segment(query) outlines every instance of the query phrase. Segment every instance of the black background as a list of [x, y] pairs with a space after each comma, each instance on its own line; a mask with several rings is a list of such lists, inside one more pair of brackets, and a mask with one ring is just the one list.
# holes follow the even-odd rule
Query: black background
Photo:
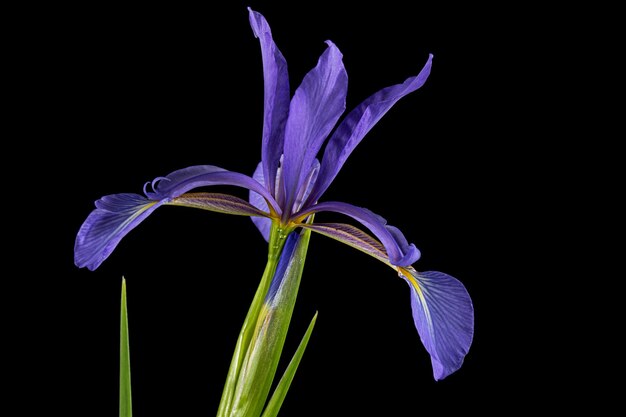
[[[284, 5], [260, 1], [238, 2], [199, 8], [179, 6], [79, 6], [34, 11], [22, 32], [29, 45], [19, 52], [23, 91], [15, 106], [29, 109], [18, 134], [37, 180], [32, 183], [44, 205], [29, 204], [38, 235], [23, 233], [16, 244], [28, 257], [19, 264], [30, 278], [18, 298], [28, 303], [15, 311], [30, 324], [20, 327], [31, 371], [15, 386], [42, 399], [22, 403], [26, 410], [42, 405], [66, 415], [109, 416], [117, 414], [119, 297], [121, 276], [128, 284], [134, 411], [136, 416], [212, 415], [217, 408], [236, 337], [265, 264], [266, 245], [249, 219], [171, 207], [159, 209], [127, 237], [95, 273], [73, 266], [73, 239], [97, 198], [110, 193], [140, 192], [144, 182], [186, 166], [209, 163], [251, 175], [260, 157], [263, 85], [259, 45], [249, 26], [246, 5], [264, 14], [289, 65], [292, 92], [323, 51], [329, 38], [342, 50], [349, 78], [348, 110], [379, 89], [417, 74], [431, 52], [435, 55], [431, 76], [423, 88], [401, 100], [373, 129], [352, 156], [322, 200], [339, 200], [370, 208], [400, 228], [423, 253], [416, 269], [445, 271], [463, 281], [473, 299], [476, 318], [474, 342], [462, 368], [442, 382], [433, 381], [430, 361], [413, 326], [407, 286], [383, 265], [358, 252], [323, 237], [313, 236], [285, 353], [289, 358], [316, 310], [319, 321], [280, 415], [287, 416], [320, 415], [418, 415], [474, 411], [503, 413], [545, 405], [560, 409], [567, 401], [555, 387], [569, 385], [584, 365], [570, 368], [572, 354], [557, 341], [572, 335], [567, 313], [553, 306], [548, 290], [558, 286], [560, 298], [569, 298], [567, 278], [554, 273], [562, 264], [559, 240], [567, 233], [560, 215], [562, 201], [575, 181], [561, 170], [551, 171], [555, 160], [564, 158], [553, 109], [565, 83], [550, 62], [566, 57], [574, 40], [567, 32], [548, 38], [541, 37], [550, 18], [524, 10], [419, 4], [388, 1], [372, 6], [334, 2]], [[218, 188], [245, 197], [245, 190]], [[321, 214], [317, 220], [339, 219]]]

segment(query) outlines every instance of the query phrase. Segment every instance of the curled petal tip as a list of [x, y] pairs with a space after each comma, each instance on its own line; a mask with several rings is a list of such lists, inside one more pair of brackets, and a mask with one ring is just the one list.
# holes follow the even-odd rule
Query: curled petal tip
[[325, 43], [330, 51], [330, 53], [335, 55], [338, 59], [342, 59], [343, 58], [343, 54], [334, 42], [330, 40], [326, 40]]
[[253, 31], [255, 37], [259, 38], [262, 34], [267, 33], [271, 36], [271, 30], [266, 20], [263, 15], [255, 11], [248, 7], [249, 17], [249, 21]]
[[398, 266], [407, 267], [413, 264], [419, 260], [421, 256], [421, 253], [414, 244], [410, 244], [403, 257], [402, 257], [396, 262], [390, 260], [393, 265]]
[[421, 256], [421, 254], [414, 244], [409, 244], [403, 233], [396, 227], [386, 224], [385, 227], [394, 239], [400, 250], [399, 253], [400, 256], [390, 257], [390, 261], [393, 265], [407, 267], [416, 262]]

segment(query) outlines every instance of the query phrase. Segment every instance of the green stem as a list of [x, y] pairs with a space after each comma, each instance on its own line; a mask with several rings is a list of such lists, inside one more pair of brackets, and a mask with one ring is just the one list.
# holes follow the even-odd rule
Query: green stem
[[280, 259], [286, 262], [286, 268], [282, 276], [273, 278], [281, 281], [271, 299], [266, 299], [257, 321], [255, 332], [245, 357], [235, 391], [232, 417], [259, 417], [265, 405], [281, 356], [296, 301], [309, 242], [310, 230], [304, 230], [299, 236], [295, 247], [288, 259]]
[[286, 230], [276, 222], [273, 222], [270, 232], [270, 240], [268, 250], [268, 261], [251, 305], [247, 314], [237, 341], [235, 349], [227, 377], [219, 407], [217, 417], [230, 417], [233, 403], [233, 396], [245, 356], [256, 326], [258, 316], [262, 306], [278, 264], [279, 259], [287, 237], [290, 231]]

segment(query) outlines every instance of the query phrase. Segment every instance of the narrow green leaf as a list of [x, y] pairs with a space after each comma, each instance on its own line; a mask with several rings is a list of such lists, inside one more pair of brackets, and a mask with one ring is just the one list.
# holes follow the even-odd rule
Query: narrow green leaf
[[126, 298], [126, 281], [122, 277], [121, 306], [120, 341], [120, 397], [119, 404], [120, 406], [119, 417], [132, 417], [131, 385], [130, 372], [129, 340], [127, 307]]
[[309, 340], [316, 322], [318, 313], [316, 312], [300, 344], [275, 390], [265, 410], [262, 415], [262, 417], [276, 417], [280, 409], [292, 382]]

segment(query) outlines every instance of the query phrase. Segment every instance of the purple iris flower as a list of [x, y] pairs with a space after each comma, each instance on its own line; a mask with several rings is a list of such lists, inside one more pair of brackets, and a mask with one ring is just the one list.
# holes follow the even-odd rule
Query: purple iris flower
[[[373, 256], [393, 268], [410, 286], [413, 317], [420, 337], [431, 357], [435, 379], [442, 379], [459, 368], [470, 347], [473, 336], [473, 308], [471, 300], [463, 285], [453, 277], [439, 272], [417, 272], [411, 265], [419, 259], [420, 252], [398, 229], [387, 224], [383, 218], [366, 209], [342, 202], [318, 202], [334, 179], [349, 156], [367, 133], [399, 99], [421, 87], [430, 74], [432, 54], [419, 74], [399, 84], [382, 89], [368, 98], [354, 109], [334, 128], [345, 109], [347, 89], [347, 76], [339, 49], [329, 41], [316, 66], [307, 74], [291, 99], [286, 61], [273, 40], [269, 25], [262, 15], [249, 9], [249, 17], [254, 34], [260, 40], [264, 77], [264, 120], [260, 162], [252, 176], [226, 170], [213, 165], [191, 166], [155, 179], [144, 186], [144, 195], [128, 193], [108, 195], [95, 202], [96, 206], [79, 230], [75, 245], [75, 264], [94, 270], [108, 257], [124, 236], [161, 205], [178, 205], [231, 214], [250, 216], [265, 239], [269, 241], [272, 223], [286, 234], [300, 227], [331, 237]], [[311, 215], [323, 211], [342, 213], [361, 223], [373, 236], [350, 224], [305, 222]], [[249, 201], [227, 194], [202, 192], [189, 193], [193, 189], [213, 185], [230, 185], [249, 189]], [[327, 139], [321, 162], [316, 157]]]

